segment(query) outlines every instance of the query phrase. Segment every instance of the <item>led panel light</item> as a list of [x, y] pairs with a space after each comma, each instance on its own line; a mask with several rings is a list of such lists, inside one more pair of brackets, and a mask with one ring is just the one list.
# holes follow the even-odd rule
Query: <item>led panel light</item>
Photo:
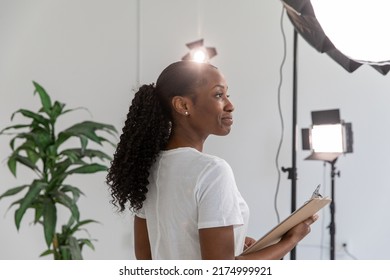
[[311, 132], [311, 142], [313, 151], [317, 153], [341, 153], [344, 151], [343, 146], [343, 129], [341, 124], [334, 124], [330, 125], [323, 125], [313, 126]]
[[312, 123], [311, 127], [302, 129], [302, 150], [309, 150], [312, 152], [310, 156], [305, 159], [310, 160], [321, 160], [331, 162], [338, 158], [342, 154], [353, 152], [353, 140], [352, 123], [346, 123], [340, 119], [340, 114], [339, 109], [330, 109], [332, 110], [313, 111], [311, 112], [312, 118]]

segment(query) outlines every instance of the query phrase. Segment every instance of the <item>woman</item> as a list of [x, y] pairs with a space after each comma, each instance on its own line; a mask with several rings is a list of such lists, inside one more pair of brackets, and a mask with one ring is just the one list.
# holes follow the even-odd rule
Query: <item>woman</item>
[[202, 153], [204, 142], [210, 134], [225, 136], [230, 132], [233, 121], [232, 113], [234, 109], [227, 92], [228, 88], [224, 78], [217, 68], [211, 65], [187, 61], [181, 61], [169, 65], [160, 75], [155, 85], [143, 85], [135, 95], [129, 110], [123, 131], [107, 177], [107, 183], [111, 186], [112, 202], [120, 207], [121, 212], [130, 204], [130, 209], [135, 212], [134, 227], [135, 254], [137, 259], [280, 259], [295, 247], [297, 243], [309, 233], [311, 223], [317, 220], [315, 216], [298, 225], [285, 234], [280, 242], [255, 253], [240, 256], [244, 248], [251, 245], [255, 240], [246, 237], [249, 212], [247, 205], [237, 189], [233, 173], [229, 165], [222, 159]]

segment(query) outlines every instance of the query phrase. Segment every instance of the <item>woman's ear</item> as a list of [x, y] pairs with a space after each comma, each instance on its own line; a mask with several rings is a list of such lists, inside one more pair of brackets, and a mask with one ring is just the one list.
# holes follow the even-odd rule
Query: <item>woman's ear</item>
[[174, 96], [172, 99], [172, 106], [174, 111], [179, 114], [182, 115], [188, 116], [189, 114], [189, 99], [185, 97], [181, 96]]

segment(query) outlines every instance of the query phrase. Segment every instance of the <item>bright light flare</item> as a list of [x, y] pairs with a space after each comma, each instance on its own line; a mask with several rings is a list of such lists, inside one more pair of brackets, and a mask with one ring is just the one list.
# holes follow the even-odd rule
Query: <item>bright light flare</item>
[[208, 61], [208, 57], [206, 51], [203, 49], [195, 49], [192, 55], [192, 60], [199, 63], [204, 63]]
[[389, 22], [390, 0], [311, 0], [312, 5], [317, 19], [325, 33], [338, 50], [350, 58], [357, 61], [369, 63], [377, 63], [390, 64], [390, 47]]
[[343, 153], [344, 149], [343, 140], [343, 128], [341, 124], [334, 124], [330, 125], [316, 125], [312, 127], [311, 134], [311, 142], [314, 152], [319, 153]]

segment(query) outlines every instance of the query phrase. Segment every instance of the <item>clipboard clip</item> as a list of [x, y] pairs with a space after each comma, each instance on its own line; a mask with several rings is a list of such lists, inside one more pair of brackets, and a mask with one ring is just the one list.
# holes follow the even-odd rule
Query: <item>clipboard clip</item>
[[321, 186], [320, 184], [319, 184], [314, 191], [311, 197], [311, 199], [318, 198], [322, 198], [322, 196], [319, 192], [319, 190]]

